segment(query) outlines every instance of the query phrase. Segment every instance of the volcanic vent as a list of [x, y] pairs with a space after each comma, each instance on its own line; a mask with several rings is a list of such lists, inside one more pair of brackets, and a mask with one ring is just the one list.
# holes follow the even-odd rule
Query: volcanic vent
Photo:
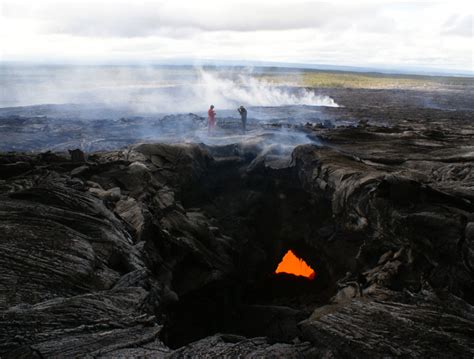
[[[166, 344], [175, 349], [196, 340], [217, 333], [229, 333], [248, 337], [265, 336], [274, 341], [290, 341], [299, 335], [297, 324], [309, 315], [314, 308], [327, 302], [336, 288], [337, 275], [342, 277], [351, 262], [338, 261], [330, 270], [324, 258], [325, 253], [334, 251], [331, 243], [321, 250], [307, 242], [308, 236], [317, 235], [322, 226], [327, 233], [332, 225], [330, 204], [322, 198], [317, 204], [307, 194], [296, 177], [292, 167], [279, 167], [275, 169], [261, 165], [265, 159], [255, 147], [248, 149], [244, 144], [206, 147], [212, 159], [196, 179], [182, 187], [176, 196], [185, 208], [203, 211], [205, 218], [212, 218], [215, 236], [225, 235], [223, 253], [211, 267], [216, 266], [214, 271], [223, 273], [211, 281], [196, 285], [192, 280], [202, 280], [203, 266], [208, 266], [192, 256], [186, 257], [174, 271], [172, 286], [179, 296], [179, 301], [169, 306], [168, 320], [162, 337]], [[220, 251], [220, 242], [213, 251]]]
[[315, 271], [303, 260], [297, 257], [293, 252], [294, 251], [289, 250], [282, 259], [275, 271], [276, 274], [280, 273], [284, 273], [291, 274], [297, 276], [301, 276], [313, 280], [315, 276]]

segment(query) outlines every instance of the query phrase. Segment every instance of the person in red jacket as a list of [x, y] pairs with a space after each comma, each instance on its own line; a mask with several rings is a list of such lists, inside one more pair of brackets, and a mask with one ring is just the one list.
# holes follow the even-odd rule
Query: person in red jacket
[[216, 117], [216, 113], [214, 110], [214, 105], [211, 105], [208, 111], [208, 134], [212, 134], [210, 133], [214, 130], [216, 122], [215, 115]]

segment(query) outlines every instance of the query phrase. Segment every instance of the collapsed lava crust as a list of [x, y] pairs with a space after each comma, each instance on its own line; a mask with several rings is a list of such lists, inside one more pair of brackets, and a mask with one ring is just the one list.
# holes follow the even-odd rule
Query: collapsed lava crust
[[[221, 145], [144, 143], [119, 150], [90, 154], [86, 163], [75, 163], [62, 153], [23, 154], [9, 153], [0, 155], [0, 355], [5, 358], [74, 356], [93, 357], [146, 356], [160, 358], [192, 356], [307, 357], [377, 357], [390, 356], [471, 358], [474, 327], [473, 292], [474, 244], [474, 129], [472, 120], [458, 113], [446, 121], [447, 111], [429, 110], [424, 119], [403, 118], [380, 127], [377, 123], [356, 127], [322, 128], [309, 124], [300, 128], [306, 135], [323, 143], [323, 147], [310, 143], [295, 147], [288, 162], [287, 153], [262, 151], [262, 138], [247, 138], [238, 143]], [[314, 280], [274, 273], [283, 255], [290, 249], [318, 273]]]

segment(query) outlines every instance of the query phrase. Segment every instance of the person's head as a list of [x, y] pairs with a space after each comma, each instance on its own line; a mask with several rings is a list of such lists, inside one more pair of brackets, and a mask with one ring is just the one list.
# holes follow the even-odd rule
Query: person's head
[[214, 105], [212, 105], [211, 104], [210, 109], [214, 109]]
[[241, 104], [240, 109], [244, 109], [244, 106], [242, 105]]

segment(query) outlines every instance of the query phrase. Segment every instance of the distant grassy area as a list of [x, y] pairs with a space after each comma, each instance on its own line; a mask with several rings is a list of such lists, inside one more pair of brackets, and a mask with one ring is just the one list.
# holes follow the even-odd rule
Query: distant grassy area
[[379, 88], [383, 89], [406, 88], [418, 88], [433, 89], [442, 87], [445, 88], [474, 87], [474, 78], [458, 77], [427, 76], [413, 75], [396, 75], [373, 73], [367, 73], [320, 71], [307, 71], [293, 72], [270, 72], [259, 75], [259, 77], [268, 81], [276, 83], [287, 83], [307, 87], [321, 87], [332, 88], [336, 87], [343, 88]]

